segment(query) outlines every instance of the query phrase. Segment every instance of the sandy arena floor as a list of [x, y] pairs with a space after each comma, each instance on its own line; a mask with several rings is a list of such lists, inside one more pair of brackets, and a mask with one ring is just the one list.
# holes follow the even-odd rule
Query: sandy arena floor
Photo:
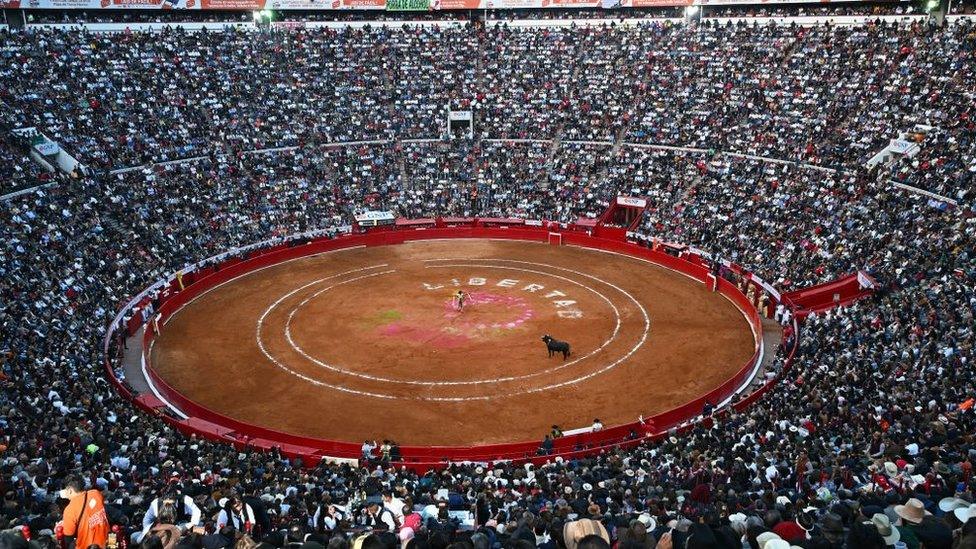
[[[595, 417], [612, 426], [676, 407], [721, 384], [743, 366], [754, 353], [754, 339], [745, 317], [728, 301], [690, 278], [636, 259], [574, 247], [510, 241], [452, 240], [344, 250], [291, 261], [243, 276], [202, 295], [171, 318], [152, 347], [152, 368], [190, 399], [230, 417], [300, 435], [347, 441], [394, 438], [404, 445], [464, 445], [541, 439], [553, 423], [567, 429], [589, 425]], [[572, 357], [548, 358], [542, 334], [570, 342]], [[460, 287], [472, 296], [462, 313], [452, 309], [452, 294]]]

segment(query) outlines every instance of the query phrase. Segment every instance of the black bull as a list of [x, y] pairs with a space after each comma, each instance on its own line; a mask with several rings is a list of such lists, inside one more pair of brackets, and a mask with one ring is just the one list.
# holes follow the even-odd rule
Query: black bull
[[571, 352], [569, 343], [562, 341], [556, 340], [547, 334], [542, 337], [542, 341], [546, 343], [548, 354], [550, 358], [556, 353], [562, 353], [564, 360], [570, 356]]

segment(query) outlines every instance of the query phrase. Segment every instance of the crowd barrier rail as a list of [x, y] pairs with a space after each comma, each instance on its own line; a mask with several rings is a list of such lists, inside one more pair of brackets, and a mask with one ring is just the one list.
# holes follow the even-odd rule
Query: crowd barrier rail
[[[255, 270], [295, 258], [353, 247], [394, 245], [409, 241], [458, 238], [495, 239], [547, 242], [551, 233], [560, 232], [563, 244], [613, 252], [644, 260], [683, 274], [705, 285], [711, 281], [707, 264], [692, 254], [679, 257], [632, 242], [596, 237], [581, 229], [549, 222], [497, 219], [485, 220], [457, 218], [445, 220], [419, 220], [383, 230], [278, 243], [227, 257], [218, 263], [173, 276], [155, 286], [154, 296], [143, 295], [118, 314], [104, 342], [106, 372], [116, 389], [144, 410], [151, 412], [182, 432], [243, 447], [263, 449], [279, 448], [284, 456], [302, 458], [304, 463], [313, 465], [324, 459], [354, 460], [359, 457], [361, 442], [318, 439], [287, 433], [233, 419], [188, 399], [154, 371], [149, 357], [155, 326], [163, 327], [170, 316], [209, 289]], [[454, 462], [532, 461], [538, 463], [557, 458], [573, 459], [615, 448], [626, 448], [647, 440], [688, 429], [701, 414], [706, 402], [716, 404], [732, 398], [750, 384], [763, 355], [761, 316], [751, 302], [734, 284], [719, 277], [717, 291], [730, 300], [743, 314], [753, 330], [756, 345], [753, 357], [725, 382], [683, 405], [648, 418], [594, 432], [585, 432], [556, 439], [550, 455], [536, 455], [542, 439], [499, 444], [468, 446], [401, 446], [403, 465], [419, 470], [442, 467]], [[136, 394], [117, 378], [109, 353], [116, 329], [123, 329], [122, 335], [134, 335], [143, 326], [147, 327], [143, 335], [143, 371], [153, 393]], [[140, 313], [153, 300], [157, 308], [151, 317]], [[768, 383], [759, 390], [765, 392], [772, 385]], [[742, 400], [731, 404], [739, 410]], [[754, 392], [750, 399], [760, 398]]]
[[828, 282], [800, 289], [782, 294], [782, 301], [795, 311], [798, 316], [804, 317], [812, 313], [819, 313], [832, 308], [847, 306], [874, 293], [874, 281], [869, 285], [861, 284], [862, 276], [857, 273], [853, 273]]

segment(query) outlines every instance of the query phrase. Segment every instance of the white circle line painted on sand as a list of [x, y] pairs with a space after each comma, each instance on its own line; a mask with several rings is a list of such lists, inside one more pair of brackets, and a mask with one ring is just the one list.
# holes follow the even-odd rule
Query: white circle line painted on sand
[[[573, 273], [605, 283], [621, 292], [637, 305], [644, 318], [645, 326], [639, 343], [625, 355], [600, 369], [573, 379], [517, 392], [497, 395], [484, 395], [460, 397], [407, 397], [371, 392], [335, 385], [318, 380], [290, 369], [272, 356], [265, 348], [260, 337], [262, 322], [271, 309], [266, 310], [258, 322], [258, 345], [267, 358], [281, 369], [311, 384], [351, 394], [391, 400], [411, 400], [449, 402], [482, 401], [492, 400], [527, 394], [532, 394], [560, 388], [585, 381], [610, 370], [631, 357], [646, 341], [650, 327], [650, 320], [645, 308], [629, 293], [613, 284], [584, 273], [560, 267], [552, 267], [557, 269]], [[278, 300], [277, 304], [304, 288], [322, 281], [321, 280], [306, 285], [291, 292]], [[501, 259], [478, 259], [478, 261], [503, 261], [533, 265], [531, 262]], [[464, 258], [446, 258], [428, 261], [472, 261]], [[371, 269], [365, 268], [321, 279], [325, 280], [351, 273]], [[533, 264], [538, 266], [543, 264]]]
[[[261, 334], [264, 321], [268, 314], [281, 303], [296, 293], [316, 284], [350, 274], [388, 266], [387, 264], [382, 264], [348, 271], [313, 281], [289, 292], [280, 298], [265, 310], [257, 321], [256, 332], [256, 341], [259, 348], [266, 358], [280, 369], [311, 384], [361, 396], [369, 396], [377, 398], [390, 399], [399, 398], [394, 396], [351, 389], [323, 382], [300, 373], [293, 370], [278, 360], [265, 348]], [[385, 271], [381, 274], [386, 274], [394, 271]]]
[[[459, 261], [505, 262], [518, 264], [548, 267], [562, 271], [571, 273], [600, 282], [615, 289], [629, 298], [639, 309], [644, 319], [644, 329], [638, 344], [622, 357], [601, 368], [590, 373], [570, 380], [541, 387], [529, 389], [503, 396], [510, 396], [535, 393], [563, 387], [584, 381], [611, 370], [634, 354], [646, 341], [650, 328], [650, 318], [644, 306], [627, 291], [612, 283], [592, 275], [571, 269], [557, 266], [533, 262], [500, 258], [437, 258], [424, 260], [424, 262], [436, 262]], [[437, 400], [453, 401], [467, 400], [472, 397], [437, 398]], [[473, 397], [479, 400], [488, 400], [496, 397], [487, 396], [485, 397]]]
[[[627, 353], [623, 356], [601, 368], [579, 377], [565, 381], [503, 395], [468, 397], [452, 397], [428, 398], [428, 400], [447, 401], [488, 400], [526, 394], [532, 394], [560, 388], [591, 379], [614, 368], [632, 356], [646, 341], [650, 328], [650, 318], [642, 304], [637, 301], [630, 293], [615, 285], [591, 275], [570, 269], [525, 261], [485, 258], [474, 261], [496, 261], [541, 266], [548, 266], [552, 268], [596, 280], [614, 288], [625, 295], [635, 303], [642, 314], [644, 319], [644, 329], [639, 342]], [[443, 259], [434, 261], [456, 261], [464, 259]]]
[[488, 384], [520, 380], [539, 376], [566, 368], [586, 359], [603, 350], [617, 338], [621, 325], [621, 315], [614, 303], [602, 293], [579, 282], [553, 273], [517, 267], [502, 266], [449, 264], [430, 266], [425, 268], [472, 267], [495, 269], [504, 269], [543, 275], [562, 280], [579, 286], [593, 293], [607, 302], [615, 314], [615, 326], [610, 337], [597, 348], [582, 356], [556, 366], [528, 374], [479, 380], [459, 381], [403, 380], [366, 374], [324, 362], [311, 356], [292, 339], [291, 324], [294, 317], [303, 306], [323, 293], [341, 285], [368, 277], [359, 277], [332, 285], [317, 291], [297, 305], [290, 313], [285, 326], [285, 336], [292, 349], [308, 360], [325, 369], [373, 381], [424, 386], [454, 386]]

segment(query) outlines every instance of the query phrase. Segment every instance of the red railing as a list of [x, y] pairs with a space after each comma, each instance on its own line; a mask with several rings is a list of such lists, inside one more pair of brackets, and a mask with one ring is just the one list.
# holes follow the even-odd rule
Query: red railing
[[839, 306], [845, 306], [864, 298], [874, 293], [874, 288], [861, 286], [858, 273], [853, 273], [829, 282], [785, 293], [782, 296], [782, 300], [802, 318], [813, 312], [818, 313]]
[[[745, 365], [721, 385], [681, 406], [647, 419], [654, 423], [654, 434], [637, 422], [611, 427], [597, 433], [586, 433], [556, 439], [551, 456], [535, 456], [540, 441], [528, 441], [478, 446], [426, 447], [411, 446], [400, 448], [406, 465], [419, 469], [445, 465], [446, 460], [486, 462], [512, 460], [541, 462], [559, 456], [569, 459], [617, 447], [627, 447], [681, 425], [700, 414], [706, 401], [716, 404], [733, 395], [752, 375], [761, 355], [762, 327], [760, 316], [748, 299], [732, 284], [720, 278], [718, 290], [744, 312], [755, 334], [757, 351]], [[520, 220], [510, 226], [503, 219], [474, 220], [450, 219], [436, 222], [400, 223], [396, 230], [382, 230], [333, 238], [322, 238], [300, 245], [282, 244], [251, 252], [249, 257], [229, 259], [183, 276], [183, 290], [175, 279], [162, 289], [157, 299], [160, 324], [181, 307], [211, 288], [251, 271], [291, 259], [349, 247], [392, 245], [407, 241], [452, 238], [484, 238], [538, 241], [546, 241], [556, 225], [529, 226]], [[190, 418], [179, 420], [163, 415], [164, 420], [185, 432], [238, 445], [247, 444], [260, 448], [280, 447], [285, 455], [302, 457], [317, 462], [321, 457], [358, 458], [360, 447], [359, 443], [328, 440], [299, 436], [236, 420], [216, 412], [188, 399], [153, 371], [148, 353], [154, 334], [147, 328], [143, 340], [143, 357], [146, 374], [160, 395]], [[708, 269], [696, 255], [681, 258], [624, 241], [593, 237], [586, 232], [559, 228], [563, 243], [615, 252], [645, 260], [685, 274], [702, 283], [706, 282]], [[125, 397], [134, 398], [131, 392], [115, 378], [111, 365], [107, 359], [106, 366], [110, 379]], [[136, 304], [136, 313], [125, 326], [129, 334], [135, 333], [143, 323]], [[158, 411], [164, 405], [156, 400], [135, 399], [137, 406]], [[110, 330], [105, 343], [106, 359], [114, 330]]]

